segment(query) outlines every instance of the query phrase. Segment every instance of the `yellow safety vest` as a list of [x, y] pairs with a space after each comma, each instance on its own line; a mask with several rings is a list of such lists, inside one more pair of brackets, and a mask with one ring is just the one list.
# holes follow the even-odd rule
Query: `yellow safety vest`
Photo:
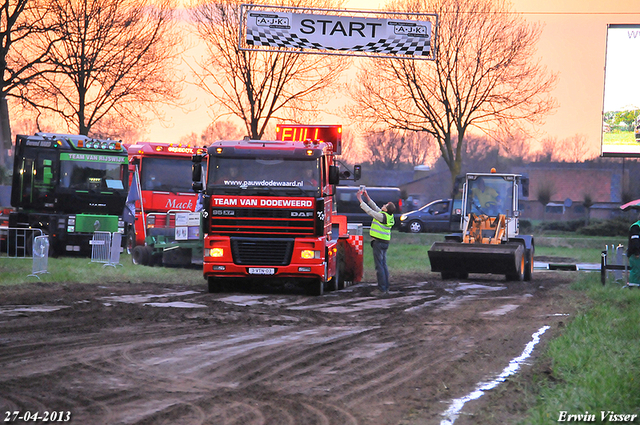
[[386, 218], [386, 224], [381, 223], [381, 222], [374, 218], [371, 225], [370, 232], [370, 236], [374, 237], [381, 240], [390, 241], [391, 237], [391, 229], [394, 224], [394, 217], [393, 215], [383, 211], [379, 211], [384, 214]]

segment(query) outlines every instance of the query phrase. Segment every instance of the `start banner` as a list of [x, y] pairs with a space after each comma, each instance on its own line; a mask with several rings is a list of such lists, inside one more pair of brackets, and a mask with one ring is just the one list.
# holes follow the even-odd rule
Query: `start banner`
[[[381, 19], [362, 16], [347, 16], [347, 14], [366, 14], [371, 12], [345, 11], [327, 11], [323, 14], [319, 13], [302, 13], [261, 9], [248, 9], [244, 14], [246, 19], [246, 45], [253, 47], [265, 47], [282, 48], [302, 53], [306, 50], [331, 52], [335, 54], [370, 55], [378, 55], [394, 57], [432, 59], [432, 20], [397, 19], [397, 13]], [[424, 17], [432, 17], [435, 21], [437, 16], [430, 14], [419, 14]]]

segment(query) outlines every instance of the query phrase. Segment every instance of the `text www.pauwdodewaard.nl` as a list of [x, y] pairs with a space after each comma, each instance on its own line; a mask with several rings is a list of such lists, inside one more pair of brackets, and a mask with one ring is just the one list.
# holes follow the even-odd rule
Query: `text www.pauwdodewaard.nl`
[[295, 187], [304, 185], [304, 181], [279, 181], [269, 180], [247, 181], [243, 181], [225, 180], [223, 185], [238, 186], [272, 186]]

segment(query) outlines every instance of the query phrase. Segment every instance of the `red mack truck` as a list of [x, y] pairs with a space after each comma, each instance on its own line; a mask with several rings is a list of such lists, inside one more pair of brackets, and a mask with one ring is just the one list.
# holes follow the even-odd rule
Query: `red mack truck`
[[[341, 153], [342, 126], [337, 125], [315, 126], [277, 125], [277, 140], [260, 140], [218, 141], [211, 145], [205, 154], [193, 156], [193, 189], [203, 194], [204, 259], [203, 274], [208, 283], [208, 292], [219, 292], [223, 284], [237, 279], [302, 284], [310, 294], [322, 295], [325, 289], [337, 290], [362, 279], [363, 265], [362, 231], [360, 225], [348, 225], [346, 217], [336, 214], [334, 198], [335, 188], [341, 179], [360, 179], [360, 166], [355, 166], [353, 174], [347, 170], [340, 172], [335, 156]], [[207, 171], [203, 173], [205, 163]]]
[[200, 212], [195, 212], [197, 197], [191, 187], [192, 156], [205, 151], [205, 149], [178, 144], [146, 143], [131, 144], [128, 149], [130, 173], [131, 179], [138, 179], [137, 186], [140, 190], [136, 204], [135, 222], [129, 229], [127, 236], [127, 246], [132, 255], [132, 261], [136, 264], [147, 265], [162, 264], [170, 266], [186, 266], [192, 264], [202, 264], [202, 256], [203, 236], [201, 232]]

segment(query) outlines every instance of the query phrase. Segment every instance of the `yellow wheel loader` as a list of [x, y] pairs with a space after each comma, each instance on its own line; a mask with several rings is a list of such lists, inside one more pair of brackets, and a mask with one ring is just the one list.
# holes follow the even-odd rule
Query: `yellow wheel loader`
[[532, 279], [534, 251], [534, 238], [530, 235], [520, 235], [518, 222], [519, 214], [519, 195], [528, 196], [528, 180], [517, 174], [498, 174], [493, 169], [491, 173], [470, 173], [466, 175], [462, 191], [463, 205], [461, 224], [461, 232], [447, 235], [444, 242], [434, 242], [428, 253], [432, 271], [441, 273], [443, 279], [458, 278], [467, 278], [470, 273], [504, 274], [507, 280], [528, 281]]

